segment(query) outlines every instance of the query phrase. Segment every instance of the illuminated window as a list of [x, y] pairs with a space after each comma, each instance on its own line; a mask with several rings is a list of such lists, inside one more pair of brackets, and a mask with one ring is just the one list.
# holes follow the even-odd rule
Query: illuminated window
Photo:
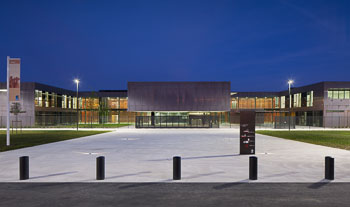
[[268, 108], [273, 108], [272, 105], [272, 98], [265, 98], [265, 105], [264, 103], [265, 106], [263, 107]]
[[67, 95], [62, 95], [62, 108], [67, 108]]
[[48, 92], [45, 92], [43, 93], [44, 107], [49, 107], [49, 93]]
[[312, 107], [313, 105], [313, 91], [309, 92], [307, 92], [307, 107]]
[[[79, 100], [78, 105], [79, 103], [79, 108], [82, 109], [83, 107], [83, 98], [80, 97]], [[85, 100], [85, 99], [84, 98], [84, 100]], [[85, 106], [84, 107], [85, 109]]]
[[301, 107], [301, 93], [296, 93], [298, 94], [294, 94], [293, 97], [293, 107]]
[[72, 97], [70, 96], [68, 96], [68, 108], [71, 109], [72, 107]]
[[333, 91], [333, 99], [339, 99], [339, 91]]
[[128, 105], [128, 98], [126, 97], [124, 98], [120, 98], [120, 109], [127, 109]]
[[118, 109], [119, 107], [119, 98], [113, 98], [109, 97], [108, 99], [107, 97], [107, 105], [109, 109]]
[[256, 107], [257, 109], [261, 109], [265, 108], [265, 98], [256, 98]]
[[240, 98], [239, 103], [239, 108], [242, 109], [246, 109], [247, 107], [247, 98]]
[[76, 107], [77, 105], [77, 101], [76, 103], [77, 98], [75, 97], [73, 97], [72, 100], [72, 105], [73, 109], [74, 109], [78, 108]]
[[239, 101], [240, 99], [239, 104], [239, 108], [242, 109], [255, 109], [255, 98], [251, 98], [245, 97], [247, 98], [240, 98]]
[[281, 108], [285, 108], [285, 96], [282, 96], [281, 99]]
[[237, 109], [237, 108], [238, 104], [237, 106], [238, 102], [238, 98], [232, 98], [231, 101], [231, 108], [233, 109]]
[[333, 91], [328, 90], [328, 98], [331, 99], [333, 98]]
[[251, 109], [255, 109], [255, 98], [248, 98], [248, 108]]
[[51, 97], [49, 101], [50, 101], [50, 107], [56, 107], [57, 99], [57, 95], [55, 93], [51, 93], [50, 97]]
[[93, 98], [93, 109], [98, 109], [99, 107], [99, 98]]
[[350, 91], [345, 91], [345, 99], [350, 99]]
[[35, 91], [35, 106], [42, 107], [42, 91], [36, 90]]
[[279, 97], [275, 97], [273, 98], [274, 100], [274, 108], [279, 108]]

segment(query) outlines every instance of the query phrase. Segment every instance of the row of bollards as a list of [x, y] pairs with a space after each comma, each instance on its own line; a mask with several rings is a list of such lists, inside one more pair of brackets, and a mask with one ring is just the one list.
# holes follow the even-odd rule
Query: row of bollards
[[[25, 180], [29, 179], [29, 157], [27, 156], [23, 156], [18, 160], [20, 161], [19, 165], [20, 180]], [[257, 180], [258, 178], [258, 158], [255, 156], [250, 156], [249, 159], [249, 180]], [[96, 180], [104, 180], [105, 178], [105, 158], [104, 156], [100, 156], [96, 158]], [[325, 157], [325, 179], [330, 180], [334, 180], [334, 158], [333, 158], [329, 156]], [[173, 157], [173, 180], [181, 180], [181, 158], [182, 157], [177, 156]]]
[[[19, 158], [19, 168], [20, 180], [25, 180], [29, 179], [29, 157], [27, 156], [23, 156]], [[103, 156], [101, 156], [96, 158], [96, 180], [104, 180], [105, 178], [105, 157]]]

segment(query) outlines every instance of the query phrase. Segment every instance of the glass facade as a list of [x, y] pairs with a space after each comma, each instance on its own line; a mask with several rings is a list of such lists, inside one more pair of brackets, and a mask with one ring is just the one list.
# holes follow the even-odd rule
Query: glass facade
[[231, 98], [231, 109], [275, 109], [280, 107], [280, 98], [278, 97], [252, 97], [247, 97], [243, 98], [239, 97], [234, 97], [236, 98]]
[[80, 121], [87, 124], [90, 123], [126, 123], [133, 122], [137, 113], [127, 112], [128, 101], [128, 97], [102, 97], [98, 98], [90, 97], [82, 97], [81, 100], [80, 115], [81, 117]]
[[35, 90], [35, 98], [34, 103], [35, 107], [42, 107], [47, 108], [52, 107], [66, 109], [76, 109], [76, 97], [74, 97], [66, 95], [59, 94], [37, 90]]
[[[128, 102], [128, 97], [103, 97], [99, 98], [95, 97], [79, 97], [79, 117], [80, 123], [116, 123], [131, 122], [134, 120], [137, 113], [127, 112]], [[76, 119], [76, 115], [77, 103], [77, 98], [75, 97], [64, 94], [60, 94], [48, 92], [37, 90], [35, 90], [35, 96], [34, 103], [35, 107], [37, 107], [36, 111], [37, 120], [40, 122], [51, 119], [50, 123], [64, 123], [56, 120], [58, 116], [67, 118], [58, 118], [61, 120], [67, 120], [63, 122], [69, 122]], [[42, 111], [41, 107], [42, 108], [56, 108], [55, 111]], [[45, 116], [47, 118], [42, 118]]]
[[120, 107], [120, 101], [119, 103], [120, 98], [118, 97], [114, 98], [109, 97], [105, 98], [101, 98], [103, 99], [103, 102], [105, 102], [108, 108], [111, 109], [119, 109]]
[[[274, 97], [235, 97], [231, 98], [231, 109], [282, 109], [289, 108], [289, 97], [287, 96], [276, 97], [278, 96]], [[292, 108], [307, 107], [312, 107], [313, 105], [314, 94], [313, 90], [308, 92], [302, 93], [296, 93], [291, 95], [292, 101]], [[350, 94], [345, 91], [344, 93], [344, 97], [346, 97], [350, 96]]]
[[239, 101], [239, 108], [242, 109], [254, 109], [255, 107], [255, 98], [240, 98]]

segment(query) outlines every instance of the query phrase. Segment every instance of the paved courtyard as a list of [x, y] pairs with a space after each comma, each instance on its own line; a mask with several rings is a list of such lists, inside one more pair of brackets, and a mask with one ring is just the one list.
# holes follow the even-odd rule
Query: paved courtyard
[[[25, 182], [95, 182], [95, 162], [97, 156], [106, 156], [106, 178], [103, 182], [172, 182], [172, 157], [178, 155], [182, 157], [182, 180], [177, 182], [248, 182], [248, 155], [239, 155], [239, 130], [227, 128], [219, 129], [142, 129], [120, 128], [113, 132], [60, 142], [5, 152], [0, 153], [0, 182], [23, 182], [18, 180], [18, 157], [26, 155], [30, 157], [30, 179]], [[324, 156], [333, 156], [335, 160], [335, 182], [350, 182], [350, 151], [320, 146], [256, 134], [256, 149], [259, 162], [259, 179], [252, 182], [324, 182]]]

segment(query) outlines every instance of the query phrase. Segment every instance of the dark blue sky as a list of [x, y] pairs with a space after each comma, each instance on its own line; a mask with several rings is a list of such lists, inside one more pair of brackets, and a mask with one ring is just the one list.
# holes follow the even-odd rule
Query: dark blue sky
[[128, 81], [231, 81], [232, 91], [259, 91], [266, 90], [275, 91], [287, 88], [287, 78], [294, 78], [297, 86], [323, 81], [350, 81], [350, 1], [344, 0], [290, 0], [220, 0], [204, 1], [179, 0], [169, 1], [164, 0], [154, 1], [150, 0], [96, 1], [75, 0], [63, 1], [32, 1], [0, 0], [0, 81], [6, 81], [6, 56], [18, 57], [22, 58], [22, 81], [35, 81], [74, 90], [73, 78], [78, 77], [82, 80], [81, 90], [116, 89], [126, 89]]

